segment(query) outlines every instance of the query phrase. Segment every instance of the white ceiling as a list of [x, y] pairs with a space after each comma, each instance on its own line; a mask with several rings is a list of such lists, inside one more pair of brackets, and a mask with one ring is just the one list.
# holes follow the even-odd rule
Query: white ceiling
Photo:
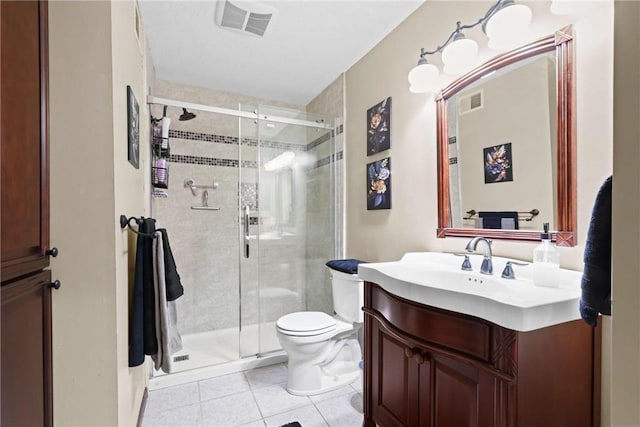
[[217, 0], [201, 1], [163, 1], [141, 0], [139, 4], [157, 79], [220, 90], [301, 105], [305, 105], [371, 49], [419, 6], [425, 0], [322, 1], [318, 0], [278, 1], [264, 1], [279, 10], [264, 38], [237, 33], [217, 26], [214, 19]]

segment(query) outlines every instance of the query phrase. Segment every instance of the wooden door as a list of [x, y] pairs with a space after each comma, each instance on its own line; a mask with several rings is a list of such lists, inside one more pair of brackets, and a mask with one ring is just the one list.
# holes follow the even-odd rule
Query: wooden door
[[416, 421], [417, 416], [416, 409], [415, 392], [418, 388], [418, 366], [411, 358], [407, 357], [406, 351], [409, 347], [403, 342], [386, 331], [377, 320], [372, 320], [371, 325], [371, 392], [372, 396], [371, 400], [373, 420], [376, 424], [386, 427], [417, 426]]
[[2, 374], [1, 389], [2, 403], [1, 422], [2, 426], [37, 426], [50, 425], [52, 410], [50, 397], [51, 393], [51, 292], [49, 285], [51, 278], [49, 269], [1, 287], [2, 298], [0, 314], [2, 341], [1, 364]]
[[496, 426], [496, 388], [499, 381], [492, 375], [471, 365], [434, 352], [432, 356], [432, 390], [433, 396], [431, 401], [434, 420], [434, 426], [450, 426], [465, 427]]
[[1, 230], [1, 286], [0, 290], [1, 312], [1, 408], [0, 421], [2, 426], [52, 426], [51, 323], [51, 281], [48, 256], [49, 234], [48, 126], [47, 121], [48, 102], [47, 5], [46, 1], [0, 1], [0, 79], [2, 86], [0, 93]]

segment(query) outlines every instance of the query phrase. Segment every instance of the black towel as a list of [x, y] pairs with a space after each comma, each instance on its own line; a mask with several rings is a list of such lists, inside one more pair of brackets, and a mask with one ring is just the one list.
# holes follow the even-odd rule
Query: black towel
[[162, 235], [162, 239], [164, 255], [166, 291], [166, 297], [167, 301], [173, 301], [183, 295], [184, 291], [176, 266], [175, 262], [169, 243], [169, 241], [166, 229], [159, 229]]
[[342, 259], [340, 260], [330, 260], [325, 265], [334, 270], [350, 274], [357, 274], [358, 264], [366, 262], [355, 259]]
[[139, 235], [137, 239], [135, 272], [134, 277], [134, 283], [132, 295], [131, 311], [129, 335], [129, 367], [140, 366], [144, 361], [143, 328], [143, 262], [144, 240], [148, 238]]
[[581, 283], [582, 293], [580, 303], [580, 313], [583, 320], [594, 328], [597, 324], [598, 313], [611, 315], [611, 235], [612, 213], [612, 176], [605, 180], [596, 197], [589, 226], [584, 255], [584, 269]]
[[[142, 268], [143, 272], [142, 281], [143, 305], [143, 333], [144, 353], [148, 355], [153, 355], [157, 353], [156, 325], [155, 320], [155, 295], [153, 273], [153, 239], [150, 237], [143, 237], [143, 253]], [[155, 219], [150, 218], [146, 218], [140, 226], [139, 230], [144, 233], [150, 235], [154, 235], [155, 231]]]

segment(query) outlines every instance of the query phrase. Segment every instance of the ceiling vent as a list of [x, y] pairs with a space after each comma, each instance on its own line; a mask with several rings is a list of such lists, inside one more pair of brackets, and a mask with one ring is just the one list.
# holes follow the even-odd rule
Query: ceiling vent
[[228, 0], [219, 0], [217, 4], [215, 16], [215, 20], [216, 24], [223, 28], [240, 33], [263, 37], [272, 26], [272, 22], [277, 14], [277, 10], [273, 7], [257, 1], [235, 0], [233, 2]]

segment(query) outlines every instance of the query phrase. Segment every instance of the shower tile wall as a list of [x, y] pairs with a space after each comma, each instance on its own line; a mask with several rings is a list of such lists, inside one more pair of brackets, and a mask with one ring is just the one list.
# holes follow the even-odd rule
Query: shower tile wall
[[[320, 162], [320, 166], [308, 171], [307, 230], [307, 309], [332, 313], [333, 308], [330, 273], [325, 264], [330, 258], [343, 258], [344, 232], [344, 185], [343, 181], [344, 173], [343, 146], [344, 76], [341, 75], [319, 95], [307, 105], [307, 111], [335, 119], [335, 131], [333, 144], [312, 142], [309, 146], [310, 151]], [[333, 212], [329, 212], [326, 205], [331, 196], [335, 199], [335, 208]], [[334, 194], [330, 194], [330, 188], [325, 183], [334, 182]], [[318, 141], [324, 138], [311, 137], [311, 141]], [[310, 135], [317, 134], [316, 130], [309, 130]], [[335, 229], [331, 228], [332, 218], [335, 222]], [[329, 162], [333, 153], [334, 163]]]

